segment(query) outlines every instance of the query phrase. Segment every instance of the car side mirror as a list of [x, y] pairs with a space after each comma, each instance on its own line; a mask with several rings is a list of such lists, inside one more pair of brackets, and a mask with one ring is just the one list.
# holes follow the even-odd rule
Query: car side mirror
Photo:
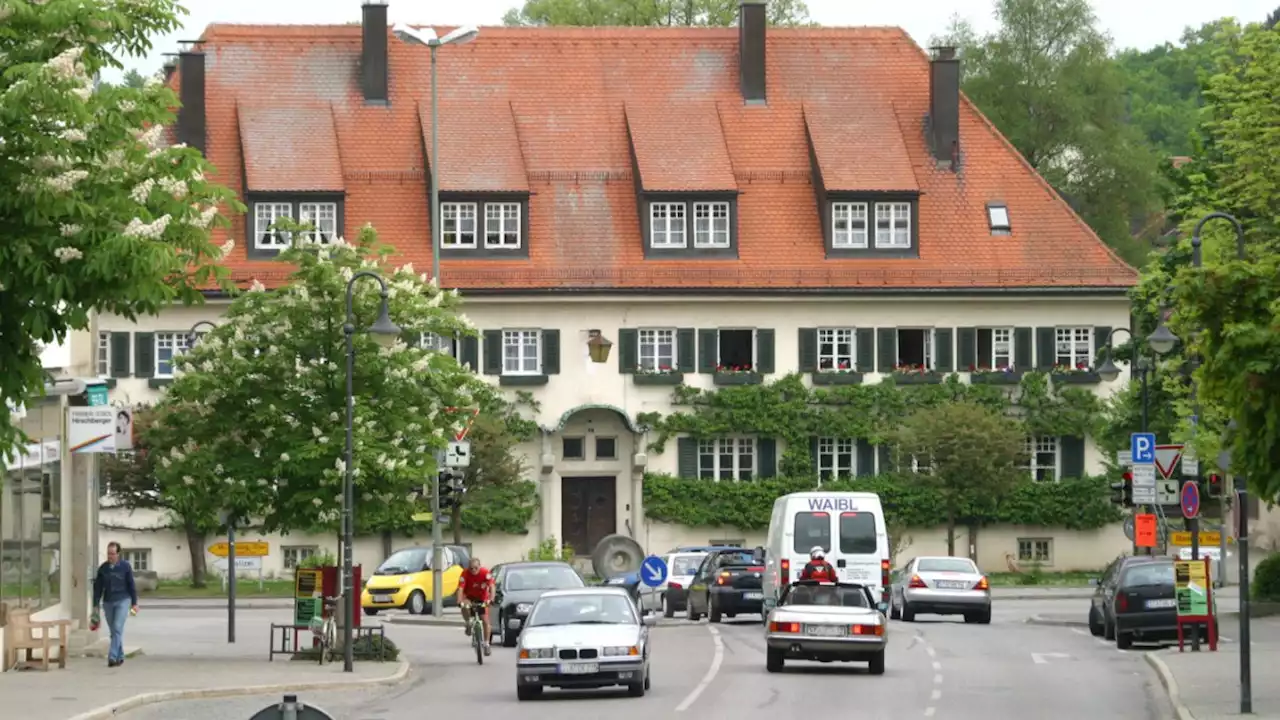
[[766, 557], [764, 547], [758, 546], [753, 551], [753, 562], [757, 564], [764, 564]]
[[645, 626], [649, 627], [653, 627], [657, 625], [657, 618], [652, 615], [645, 615], [642, 621]]

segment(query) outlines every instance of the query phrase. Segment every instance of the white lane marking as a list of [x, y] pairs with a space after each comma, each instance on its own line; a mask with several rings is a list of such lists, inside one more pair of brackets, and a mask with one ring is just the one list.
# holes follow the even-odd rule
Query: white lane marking
[[936, 701], [940, 699], [941, 695], [941, 689], [933, 689], [931, 696], [931, 700]]
[[931, 658], [936, 658], [936, 652], [932, 646], [926, 646], [926, 651]]
[[940, 671], [941, 669], [941, 665], [939, 662], [935, 661], [933, 662], [932, 663], [932, 668], [936, 671]]
[[685, 698], [676, 708], [674, 712], [685, 712], [715, 679], [723, 662], [724, 650], [724, 644], [719, 632], [716, 628], [708, 625], [707, 629], [711, 633], [714, 644], [714, 654], [710, 665], [702, 680]]
[[931, 706], [925, 709], [924, 716], [927, 717], [933, 717], [936, 711], [935, 707]]
[[1091, 633], [1085, 630], [1078, 628], [1071, 628], [1072, 632], [1082, 636], [1092, 637]]
[[933, 680], [934, 684], [941, 684], [943, 681], [943, 676], [940, 674], [935, 674]]
[[[931, 666], [935, 673], [933, 679], [934, 685], [941, 685], [943, 681], [943, 677], [941, 673], [941, 664], [937, 659], [937, 653], [935, 649], [926, 642], [925, 649], [931, 660]], [[924, 717], [928, 718], [932, 717], [936, 714], [937, 710], [935, 703], [940, 699], [942, 691], [940, 687], [936, 687], [932, 690], [931, 697], [931, 703], [924, 711]]]

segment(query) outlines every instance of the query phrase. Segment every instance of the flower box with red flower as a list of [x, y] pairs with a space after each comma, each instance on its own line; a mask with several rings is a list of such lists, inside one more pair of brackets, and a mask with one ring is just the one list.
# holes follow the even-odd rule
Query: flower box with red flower
[[829, 368], [820, 368], [811, 375], [814, 386], [854, 385], [863, 384], [863, 374], [846, 362], [841, 362], [837, 367]]
[[1055, 365], [1050, 372], [1051, 380], [1057, 384], [1096, 384], [1101, 382], [1101, 377], [1098, 372], [1092, 369], [1085, 363], [1080, 363], [1074, 366], [1064, 365]]
[[716, 367], [714, 374], [714, 384], [718, 386], [732, 386], [760, 384], [763, 380], [761, 373], [755, 371], [749, 366], [726, 366], [722, 365]]
[[938, 384], [942, 382], [944, 374], [921, 365], [898, 365], [890, 374], [896, 384], [903, 385], [928, 384]]
[[971, 384], [1001, 385], [1019, 385], [1024, 373], [1011, 367], [1000, 367], [994, 368], [969, 365], [968, 369]]
[[656, 368], [648, 368], [641, 366], [637, 366], [634, 371], [634, 384], [641, 386], [674, 386], [682, 384], [684, 380], [684, 374], [676, 369], [668, 366], [660, 366]]

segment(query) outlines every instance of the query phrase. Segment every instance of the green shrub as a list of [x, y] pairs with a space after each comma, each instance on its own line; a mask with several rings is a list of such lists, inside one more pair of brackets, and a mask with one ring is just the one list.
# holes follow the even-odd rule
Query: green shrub
[[552, 562], [557, 561], [571, 563], [575, 556], [573, 548], [568, 543], [562, 544], [560, 551], [556, 550], [556, 540], [555, 536], [550, 536], [528, 552], [527, 560], [533, 562]]
[[[356, 640], [353, 645], [353, 659], [357, 661], [394, 661], [398, 660], [400, 652], [399, 648], [391, 639], [376, 635], [365, 635]], [[297, 661], [318, 662], [318, 648], [308, 647], [292, 655], [291, 660]], [[335, 653], [334, 660], [341, 656], [341, 651]]]
[[337, 565], [337, 559], [335, 555], [327, 549], [313, 554], [299, 561], [297, 567], [301, 569], [317, 569], [325, 567], [332, 567]]
[[1251, 593], [1254, 600], [1270, 602], [1280, 602], [1280, 553], [1273, 553], [1261, 561], [1256, 568], [1252, 580]]

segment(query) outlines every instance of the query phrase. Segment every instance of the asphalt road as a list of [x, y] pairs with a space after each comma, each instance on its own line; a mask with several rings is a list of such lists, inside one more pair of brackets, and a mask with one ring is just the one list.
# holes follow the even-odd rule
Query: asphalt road
[[[1032, 614], [1078, 610], [1087, 600], [999, 603], [990, 626], [967, 625], [952, 619], [927, 616], [915, 623], [893, 622], [885, 676], [870, 676], [863, 665], [789, 663], [784, 674], [767, 674], [760, 624], [743, 619], [714, 626], [667, 620], [653, 630], [653, 686], [644, 698], [629, 698], [622, 690], [575, 693], [548, 691], [541, 700], [520, 703], [514, 695], [514, 651], [497, 646], [484, 666], [477, 666], [461, 629], [395, 625], [387, 631], [415, 666], [408, 682], [397, 687], [355, 691], [301, 693], [299, 698], [329, 712], [336, 720], [374, 720], [482, 712], [537, 720], [581, 713], [624, 720], [693, 716], [753, 720], [799, 717], [815, 712], [856, 710], [859, 717], [888, 720], [933, 717], [949, 720], [991, 720], [995, 718], [1161, 720], [1172, 716], [1157, 681], [1137, 650], [1122, 652], [1072, 628], [1029, 625], [1023, 621]], [[124, 712], [123, 720], [244, 720], [279, 699], [278, 695], [170, 703]], [[169, 618], [157, 610], [136, 630], [157, 640], [168, 623], [185, 621], [186, 630], [222, 631], [197, 645], [210, 649], [220, 643], [226, 653], [224, 618], [176, 610]], [[245, 632], [269, 622], [269, 612], [241, 613]], [[263, 638], [253, 637], [253, 646], [264, 647]]]

